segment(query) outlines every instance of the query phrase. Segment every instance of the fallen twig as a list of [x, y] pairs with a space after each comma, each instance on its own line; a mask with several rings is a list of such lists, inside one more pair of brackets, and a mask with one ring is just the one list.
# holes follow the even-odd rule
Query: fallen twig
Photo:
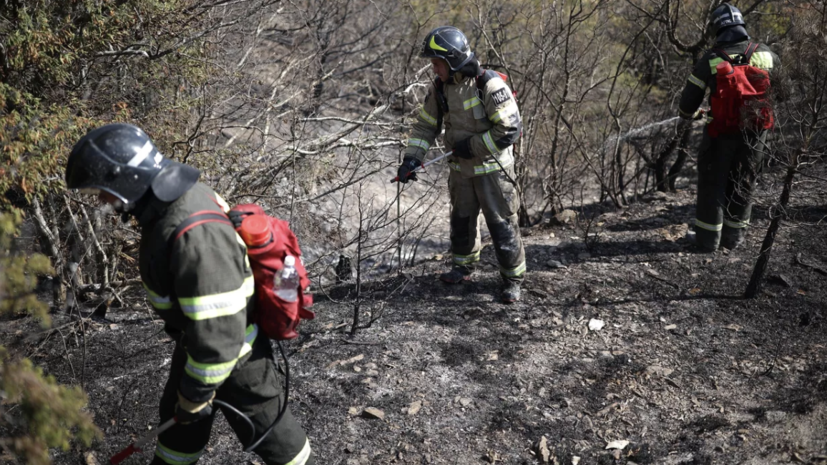
[[807, 268], [812, 269], [821, 274], [827, 276], [827, 269], [824, 268], [818, 265], [813, 264], [804, 262], [802, 258], [802, 254], [798, 253], [796, 256], [796, 263]]
[[352, 341], [345, 339], [341, 339], [341, 341], [347, 344], [354, 345], [360, 345], [367, 346], [380, 345], [384, 343], [378, 342], [374, 343], [370, 342], [366, 342]]

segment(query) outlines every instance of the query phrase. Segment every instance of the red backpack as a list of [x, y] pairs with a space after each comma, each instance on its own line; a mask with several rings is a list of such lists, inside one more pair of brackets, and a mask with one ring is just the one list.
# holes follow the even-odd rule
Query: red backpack
[[[286, 340], [298, 337], [296, 329], [302, 319], [313, 319], [316, 315], [308, 309], [312, 304], [312, 295], [307, 295], [303, 292], [311, 284], [300, 257], [301, 253], [297, 239], [285, 221], [266, 215], [260, 206], [253, 204], [243, 204], [232, 208], [228, 215], [214, 211], [196, 211], [177, 227], [171, 238], [171, 244], [187, 231], [199, 225], [209, 222], [219, 222], [233, 226], [247, 245], [247, 253], [254, 276], [256, 305], [253, 320], [268, 338], [276, 340]], [[273, 289], [276, 275], [284, 267], [283, 260], [288, 255], [296, 256], [295, 267], [301, 279], [296, 302], [287, 302], [278, 298]]]
[[716, 50], [725, 60], [716, 66], [716, 90], [711, 97], [712, 122], [708, 126], [708, 132], [711, 137], [727, 134], [734, 134], [746, 129], [756, 131], [774, 128], [774, 116], [768, 97], [770, 86], [769, 72], [748, 64], [759, 44], [750, 43], [742, 57], [736, 61], [722, 50]]

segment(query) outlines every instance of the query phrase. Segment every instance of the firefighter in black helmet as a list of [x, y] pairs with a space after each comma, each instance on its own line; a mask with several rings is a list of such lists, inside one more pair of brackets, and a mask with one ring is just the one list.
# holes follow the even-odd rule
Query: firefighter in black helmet
[[[160, 403], [160, 419], [162, 423], [175, 416], [180, 422], [160, 435], [152, 465], [195, 464], [204, 451], [212, 425], [213, 398], [223, 400], [249, 416], [256, 428], [256, 439], [273, 423], [284, 401], [269, 342], [252, 322], [253, 296], [253, 277], [244, 244], [231, 226], [220, 223], [208, 223], [188, 231], [171, 244], [169, 238], [179, 224], [196, 211], [227, 211], [226, 203], [207, 186], [198, 182], [199, 170], [163, 157], [144, 131], [129, 124], [109, 124], [91, 131], [77, 142], [68, 159], [66, 177], [67, 187], [90, 194], [95, 193], [121, 213], [135, 217], [141, 226], [140, 273], [149, 301], [164, 321], [166, 330], [176, 341], [169, 375]], [[306, 465], [315, 463], [305, 433], [288, 410], [269, 435], [254, 451], [268, 464]], [[243, 442], [249, 444], [249, 426], [233, 413], [226, 418]]]
[[[697, 248], [703, 252], [713, 252], [720, 246], [732, 250], [743, 242], [750, 219], [752, 206], [751, 195], [766, 149], [767, 130], [745, 130], [711, 137], [705, 126], [698, 157], [698, 183], [695, 227]], [[752, 66], [772, 72], [779, 64], [779, 59], [766, 45], [751, 43], [741, 11], [730, 3], [722, 3], [711, 12], [708, 25], [709, 32], [715, 36], [715, 45], [698, 60], [683, 89], [679, 106], [679, 115], [683, 118], [682, 131], [687, 129], [703, 100], [706, 90], [710, 89], [710, 100], [716, 89], [716, 66], [726, 59], [740, 60], [751, 50], [749, 62]], [[714, 120], [715, 115], [708, 116], [708, 124]]]
[[416, 180], [416, 173], [412, 173], [422, 162], [428, 150], [445, 126], [444, 142], [453, 152], [448, 162], [450, 168], [449, 185], [451, 200], [451, 243], [453, 259], [453, 268], [439, 277], [443, 282], [455, 284], [469, 279], [480, 257], [481, 246], [478, 224], [480, 211], [484, 216], [493, 241], [503, 283], [501, 299], [508, 304], [520, 299], [520, 288], [526, 269], [525, 255], [517, 220], [519, 199], [514, 182], [514, 158], [512, 145], [520, 138], [522, 125], [517, 102], [502, 76], [492, 70], [483, 70], [471, 49], [465, 35], [455, 27], [446, 26], [434, 29], [425, 38], [420, 57], [430, 58], [437, 77], [431, 87], [409, 138], [404, 160], [398, 170], [399, 181]]

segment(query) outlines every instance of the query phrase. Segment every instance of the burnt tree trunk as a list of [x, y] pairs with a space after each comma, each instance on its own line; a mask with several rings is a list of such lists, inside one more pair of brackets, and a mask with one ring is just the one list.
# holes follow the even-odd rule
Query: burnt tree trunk
[[762, 281], [768, 266], [773, 245], [783, 217], [785, 208], [788, 204], [791, 193], [793, 183], [798, 166], [798, 160], [800, 155], [800, 151], [793, 156], [792, 162], [788, 168], [784, 181], [782, 192], [779, 201], [778, 210], [774, 215], [763, 240], [760, 252], [744, 295], [747, 298], [753, 298], [757, 295], [761, 288]]

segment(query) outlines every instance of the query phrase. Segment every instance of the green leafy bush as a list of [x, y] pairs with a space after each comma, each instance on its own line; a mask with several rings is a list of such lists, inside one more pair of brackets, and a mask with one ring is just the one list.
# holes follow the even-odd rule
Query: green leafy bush
[[[68, 387], [59, 385], [52, 376], [47, 376], [28, 359], [15, 360], [4, 347], [0, 346], [0, 421], [0, 431], [10, 431], [0, 436], [0, 445], [16, 454], [27, 464], [40, 465], [50, 463], [48, 449], [56, 446], [67, 451], [73, 438], [87, 445], [100, 434], [86, 410], [87, 397], [79, 386]], [[18, 211], [0, 213], [0, 316], [27, 312], [39, 319], [45, 327], [49, 324], [48, 307], [37, 299], [35, 292], [38, 276], [52, 272], [49, 260], [41, 254], [26, 255], [14, 253], [13, 238], [22, 219]], [[20, 407], [16, 416], [7, 415], [6, 410], [11, 405], [16, 405]], [[20, 420], [13, 425], [8, 424], [10, 419]]]

